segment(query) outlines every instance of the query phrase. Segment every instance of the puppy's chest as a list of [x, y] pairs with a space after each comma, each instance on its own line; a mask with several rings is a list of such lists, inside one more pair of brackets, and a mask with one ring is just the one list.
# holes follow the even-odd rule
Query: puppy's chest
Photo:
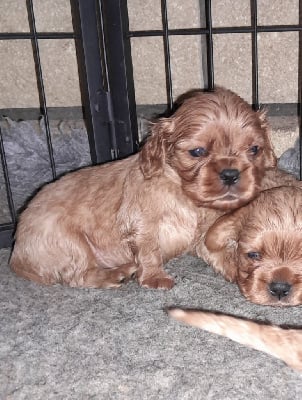
[[191, 250], [192, 245], [194, 240], [197, 227], [197, 217], [196, 213], [184, 207], [177, 207], [171, 212], [167, 212], [162, 215], [159, 222], [159, 243], [162, 253], [165, 258], [170, 258]]

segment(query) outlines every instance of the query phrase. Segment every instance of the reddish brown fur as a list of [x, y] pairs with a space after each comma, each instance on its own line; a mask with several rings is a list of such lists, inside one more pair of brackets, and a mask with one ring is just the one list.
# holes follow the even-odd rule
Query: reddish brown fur
[[[249, 105], [237, 95], [225, 89], [218, 89], [213, 93], [198, 92], [186, 99], [172, 117], [161, 119], [153, 125], [152, 133], [140, 153], [119, 161], [100, 166], [85, 168], [69, 174], [43, 188], [28, 205], [20, 218], [15, 237], [15, 244], [10, 263], [11, 267], [17, 274], [40, 283], [50, 284], [61, 283], [73, 286], [92, 287], [112, 287], [117, 286], [136, 272], [140, 285], [152, 288], [172, 288], [174, 280], [163, 271], [163, 264], [170, 258], [195, 249], [195, 245], [217, 217], [226, 211], [234, 209], [247, 203], [259, 193], [265, 169], [274, 167], [276, 161], [270, 142], [268, 126], [263, 113], [253, 111]], [[220, 171], [226, 168], [237, 168], [241, 175], [237, 183], [230, 186], [224, 184], [219, 176]], [[188, 151], [203, 146], [208, 154], [194, 158]], [[258, 146], [260, 151], [256, 155], [251, 152], [251, 146]]]
[[184, 310], [175, 308], [169, 311], [170, 316], [178, 320], [213, 333], [225, 336], [235, 341], [253, 348], [267, 353], [282, 360], [293, 368], [302, 371], [302, 352], [301, 347], [302, 335], [302, 331], [297, 329], [283, 329], [279, 327], [260, 324], [252, 321], [243, 320], [235, 317], [207, 312], [202, 311]]
[[[302, 249], [301, 245], [302, 239], [302, 189], [295, 187], [280, 187], [264, 191], [253, 201], [240, 209], [219, 218], [208, 231], [205, 238], [205, 243], [208, 253], [203, 249], [206, 260], [213, 265], [214, 269], [222, 273], [226, 279], [236, 282], [244, 296], [249, 300], [255, 303], [266, 305], [289, 306], [302, 304]], [[279, 283], [290, 285], [289, 293], [280, 298], [271, 292], [271, 284]], [[252, 259], [247, 255], [251, 252], [259, 253], [259, 257]]]

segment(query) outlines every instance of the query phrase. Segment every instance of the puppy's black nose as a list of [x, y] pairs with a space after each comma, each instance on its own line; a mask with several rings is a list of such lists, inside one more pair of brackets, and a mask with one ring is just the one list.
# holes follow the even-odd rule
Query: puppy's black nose
[[235, 169], [223, 169], [219, 174], [220, 178], [223, 182], [224, 184], [228, 185], [232, 185], [236, 183], [239, 179], [240, 174], [239, 170]]
[[278, 297], [279, 300], [281, 300], [281, 298], [285, 297], [289, 294], [291, 287], [292, 286], [288, 283], [284, 282], [273, 282], [269, 284], [269, 290], [272, 296], [274, 296]]

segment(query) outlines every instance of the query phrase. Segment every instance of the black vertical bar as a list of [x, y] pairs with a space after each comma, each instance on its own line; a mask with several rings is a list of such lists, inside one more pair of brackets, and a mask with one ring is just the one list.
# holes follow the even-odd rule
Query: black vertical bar
[[129, 25], [127, 3], [125, 0], [101, 0], [102, 5], [105, 39], [105, 44], [107, 57], [108, 77], [115, 122], [116, 142], [118, 150], [118, 157], [121, 158], [138, 151], [138, 133], [135, 96], [131, 51], [131, 47], [129, 31]]
[[168, 107], [170, 111], [173, 109], [173, 89], [172, 85], [171, 66], [170, 52], [169, 35], [168, 21], [167, 2], [166, 0], [161, 0], [161, 7], [162, 17], [163, 31], [164, 35], [163, 36], [164, 47], [165, 67], [166, 81], [167, 95], [167, 99]]
[[107, 106], [108, 112], [108, 117], [111, 141], [111, 155], [112, 159], [118, 158], [119, 154], [119, 150], [116, 138], [116, 133], [112, 102], [110, 91], [107, 54], [104, 23], [103, 14], [102, 0], [98, 0], [96, 9], [97, 17], [100, 51], [100, 57], [102, 65], [103, 90], [106, 95]]
[[214, 90], [214, 70], [213, 49], [213, 43], [212, 22], [211, 0], [205, 0], [205, 9], [206, 23], [206, 27], [208, 32], [206, 36], [207, 40], [207, 75], [208, 88], [206, 88], [210, 91]]
[[[209, 86], [208, 85], [208, 74], [207, 70], [208, 66], [207, 63], [207, 47], [208, 49], [207, 42], [207, 37], [205, 34], [201, 34], [200, 37], [201, 55], [202, 59], [201, 70], [202, 77], [204, 84], [204, 88]], [[200, 24], [201, 28], [206, 28], [206, 20], [205, 16], [206, 12], [205, 7], [205, 0], [199, 0], [200, 15]]]
[[251, 14], [251, 24], [253, 29], [252, 36], [252, 104], [254, 109], [257, 110], [259, 109], [259, 93], [258, 70], [258, 45], [257, 41], [258, 37], [257, 4], [257, 0], [251, 0], [250, 4]]
[[96, 0], [71, 0], [71, 5], [74, 30], [76, 34], [76, 47], [82, 98], [87, 127], [87, 131], [90, 147], [91, 158], [93, 164], [109, 161], [114, 158], [114, 150], [112, 142], [113, 129], [112, 124], [112, 116], [110, 110], [110, 100], [107, 88], [104, 84], [106, 77], [106, 71], [104, 74], [104, 60], [102, 59], [100, 38], [98, 28], [101, 24], [98, 20], [98, 5]]
[[53, 179], [57, 178], [56, 177], [56, 171], [54, 158], [53, 153], [51, 136], [49, 122], [45, 91], [41, 63], [39, 47], [36, 28], [34, 12], [32, 0], [26, 0], [30, 30], [33, 36], [32, 43], [34, 60], [35, 62], [38, 89], [40, 101], [40, 105], [44, 119], [49, 156]]

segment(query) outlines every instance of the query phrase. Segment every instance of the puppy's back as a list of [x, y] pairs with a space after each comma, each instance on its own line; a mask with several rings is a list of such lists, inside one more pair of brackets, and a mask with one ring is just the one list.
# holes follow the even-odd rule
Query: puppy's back
[[[77, 285], [77, 277], [82, 275], [88, 266], [93, 267], [96, 259], [90, 244], [85, 235], [99, 230], [112, 233], [108, 235], [104, 234], [101, 238], [103, 249], [113, 245], [114, 241], [120, 243], [120, 236], [116, 220], [116, 214], [122, 200], [124, 183], [129, 173], [136, 174], [139, 182], [139, 170], [137, 166], [137, 156], [135, 155], [124, 160], [106, 164], [101, 166], [88, 167], [67, 174], [56, 181], [45, 185], [29, 203], [27, 207], [20, 216], [15, 235], [15, 242], [9, 265], [18, 275], [39, 283], [52, 284], [59, 282]], [[121, 264], [129, 262], [127, 257]]]

